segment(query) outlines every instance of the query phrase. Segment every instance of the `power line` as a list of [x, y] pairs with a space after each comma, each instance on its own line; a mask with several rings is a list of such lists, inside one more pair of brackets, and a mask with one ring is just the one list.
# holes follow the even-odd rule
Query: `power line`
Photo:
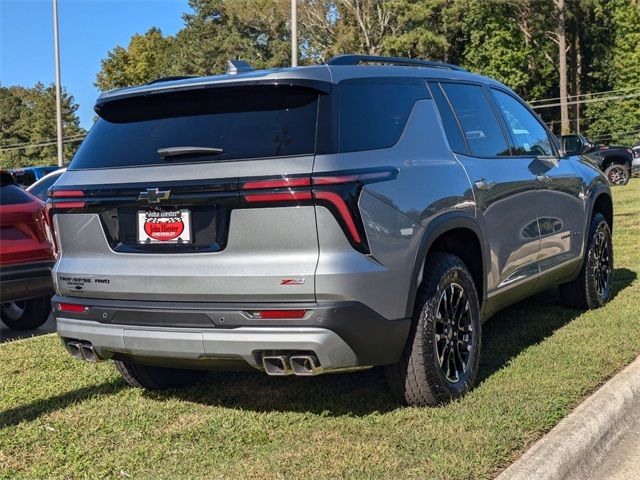
[[[605, 115], [601, 116], [591, 116], [593, 117], [582, 116], [578, 119], [579, 118], [570, 118], [569, 121], [572, 122], [579, 120], [581, 122], [585, 121], [585, 122], [589, 123], [594, 120], [607, 119], [613, 118], [617, 115]], [[552, 121], [546, 122], [548, 125], [561, 123], [561, 120], [556, 120]]]
[[[43, 139], [35, 141], [31, 141], [22, 143], [16, 143], [12, 144], [0, 145], [0, 149], [12, 147], [29, 146], [39, 144], [45, 142], [57, 141], [57, 138], [53, 137], [55, 138]], [[69, 137], [65, 137], [64, 140], [68, 140], [80, 138], [84, 138], [86, 134], [78, 134]]]
[[[630, 98], [640, 97], [640, 92], [637, 93], [624, 95], [619, 95], [602, 98], [595, 98], [575, 101], [571, 101], [564, 103], [567, 105], [575, 105], [600, 102]], [[554, 107], [561, 106], [563, 103], [555, 103], [551, 104], [548, 104], [536, 106], [531, 106], [534, 110]]]
[[[0, 152], [5, 152], [9, 151], [36, 148], [57, 145], [57, 141], [51, 141], [44, 143], [36, 143], [30, 144], [23, 146], [16, 146], [8, 148], [0, 148]], [[66, 143], [74, 143], [82, 141], [84, 137], [81, 138], [65, 140]]]
[[604, 134], [597, 136], [593, 137], [593, 140], [598, 139], [603, 140], [607, 139], [611, 139], [615, 136], [627, 135], [636, 133], [640, 133], [640, 129], [636, 130], [632, 130], [623, 132], [616, 132]]
[[[640, 90], [640, 87], [630, 87], [628, 88], [618, 89], [587, 93], [583, 94], [575, 95], [568, 95], [566, 99], [570, 99], [580, 97], [592, 97], [602, 95], [609, 93], [616, 93], [620, 92]], [[555, 100], [560, 100], [562, 97], [551, 97], [553, 98], [540, 99], [532, 100], [527, 103], [531, 104], [540, 103]]]

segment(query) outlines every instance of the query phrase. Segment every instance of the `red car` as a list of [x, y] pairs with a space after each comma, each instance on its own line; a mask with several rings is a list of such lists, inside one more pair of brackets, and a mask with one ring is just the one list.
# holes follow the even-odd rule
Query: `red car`
[[45, 204], [21, 188], [9, 172], [0, 171], [0, 319], [10, 328], [18, 330], [26, 330], [40, 327], [47, 319], [51, 309], [50, 300], [52, 289], [51, 268], [54, 260], [52, 246], [47, 237], [45, 219]]

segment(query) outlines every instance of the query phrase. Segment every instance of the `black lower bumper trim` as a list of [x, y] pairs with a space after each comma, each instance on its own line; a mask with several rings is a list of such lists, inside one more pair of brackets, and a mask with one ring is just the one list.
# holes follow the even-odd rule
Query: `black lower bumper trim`
[[51, 270], [52, 262], [38, 262], [40, 263], [12, 266], [5, 266], [0, 269], [0, 303], [17, 301], [51, 295], [53, 292], [53, 284], [51, 274]]
[[[108, 324], [165, 327], [196, 328], [219, 328], [228, 329], [240, 327], [312, 327], [325, 328], [335, 332], [350, 346], [357, 356], [359, 365], [382, 365], [398, 362], [410, 329], [411, 319], [388, 320], [359, 302], [303, 303], [268, 303], [244, 304], [230, 303], [162, 302], [92, 299], [54, 296], [52, 300], [54, 316], [59, 317], [81, 319]], [[245, 312], [263, 310], [283, 310], [287, 309], [308, 310], [304, 319], [263, 319], [249, 318]], [[68, 303], [90, 307], [85, 313], [60, 312], [57, 303]]]

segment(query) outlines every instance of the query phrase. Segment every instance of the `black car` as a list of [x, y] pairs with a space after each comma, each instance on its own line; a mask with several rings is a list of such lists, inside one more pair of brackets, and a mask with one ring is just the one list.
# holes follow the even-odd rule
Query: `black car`
[[597, 145], [590, 142], [588, 138], [580, 135], [567, 135], [562, 137], [562, 144], [567, 146], [567, 148], [581, 149], [583, 155], [587, 156], [602, 170], [609, 181], [611, 185], [626, 185], [631, 175], [632, 165], [634, 157], [634, 153], [631, 148], [623, 146], [610, 146], [599, 144]]

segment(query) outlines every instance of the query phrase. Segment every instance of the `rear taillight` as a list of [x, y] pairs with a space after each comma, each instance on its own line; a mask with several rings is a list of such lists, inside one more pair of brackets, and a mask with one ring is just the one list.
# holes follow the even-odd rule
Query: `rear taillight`
[[52, 210], [84, 208], [86, 204], [84, 199], [85, 195], [84, 191], [80, 190], [50, 190], [49, 192], [50, 202], [52, 206]]
[[300, 177], [272, 178], [256, 180], [252, 179], [241, 183], [242, 190], [251, 190], [243, 195], [245, 202], [250, 206], [269, 206], [314, 204], [324, 206], [329, 209], [337, 220], [353, 247], [360, 252], [369, 253], [364, 227], [357, 204], [363, 185], [370, 183], [388, 180], [395, 178], [397, 174], [397, 169], [386, 168], [382, 169], [347, 171], [317, 174], [311, 177]]
[[85, 199], [84, 201], [85, 193], [81, 190], [52, 190], [50, 193], [51, 202], [55, 210], [65, 209], [84, 208], [85, 204]]

